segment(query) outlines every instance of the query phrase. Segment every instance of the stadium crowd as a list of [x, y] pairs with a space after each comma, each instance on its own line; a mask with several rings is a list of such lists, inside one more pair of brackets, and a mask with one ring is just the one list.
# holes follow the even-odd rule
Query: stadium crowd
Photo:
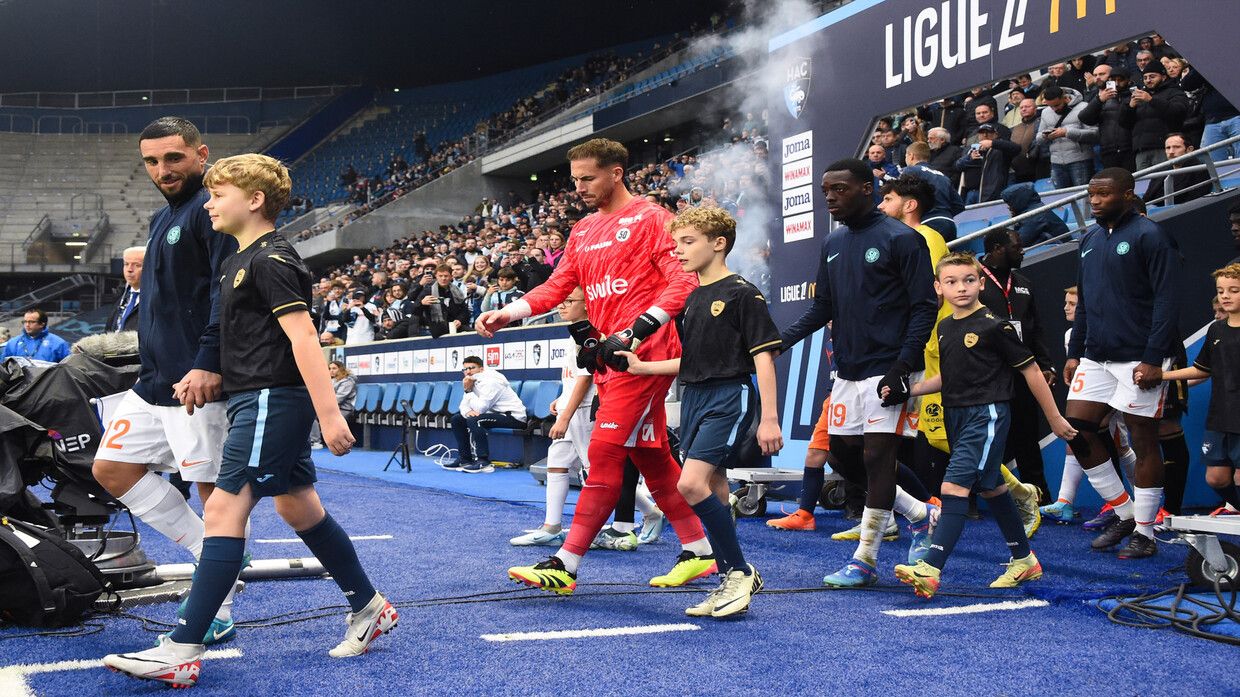
[[[881, 147], [866, 153], [874, 168], [893, 178], [907, 163], [907, 148], [918, 142], [929, 146], [927, 165], [949, 177], [967, 203], [998, 200], [1009, 184], [1027, 183], [1050, 177], [1055, 188], [1082, 186], [1099, 169], [1115, 166], [1137, 171], [1240, 134], [1240, 112], [1158, 34], [1048, 66], [1040, 81], [1025, 73], [996, 83], [977, 86], [966, 92], [879, 121], [871, 143]], [[1207, 186], [1175, 195], [1169, 202], [1184, 202], [1208, 193]], [[1215, 162], [1236, 157], [1240, 152], [1235, 146], [1210, 152]], [[1176, 175], [1176, 191], [1205, 180]], [[1146, 203], [1153, 203], [1164, 191], [1159, 185], [1156, 196], [1146, 194]]]

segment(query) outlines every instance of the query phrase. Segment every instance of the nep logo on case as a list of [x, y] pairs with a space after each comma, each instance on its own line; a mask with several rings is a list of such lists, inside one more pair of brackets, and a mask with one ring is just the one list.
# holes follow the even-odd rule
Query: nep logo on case
[[795, 118], [799, 118], [804, 111], [807, 101], [807, 97], [810, 86], [811, 66], [809, 58], [799, 58], [794, 60], [786, 67], [786, 81], [783, 88], [783, 93], [785, 105], [791, 115]]

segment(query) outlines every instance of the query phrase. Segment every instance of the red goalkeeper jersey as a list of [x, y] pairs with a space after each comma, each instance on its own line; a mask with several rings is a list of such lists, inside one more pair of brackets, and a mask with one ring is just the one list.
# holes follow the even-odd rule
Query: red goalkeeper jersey
[[[578, 285], [584, 287], [588, 317], [595, 328], [605, 336], [628, 329], [639, 315], [656, 308], [663, 313], [654, 312], [665, 324], [639, 345], [637, 353], [644, 360], [662, 360], [681, 356], [681, 346], [672, 319], [680, 313], [687, 297], [698, 284], [696, 275], [684, 271], [674, 254], [674, 244], [666, 228], [673, 214], [641, 197], [635, 197], [621, 209], [611, 214], [596, 212], [585, 217], [573, 227], [563, 258], [548, 281], [533, 289], [522, 298], [536, 315], [552, 309]], [[602, 384], [614, 375], [614, 370], [596, 374], [595, 382]]]

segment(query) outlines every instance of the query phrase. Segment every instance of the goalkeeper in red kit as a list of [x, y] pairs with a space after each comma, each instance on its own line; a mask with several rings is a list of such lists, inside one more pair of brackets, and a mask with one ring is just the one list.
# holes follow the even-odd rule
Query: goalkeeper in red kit
[[579, 498], [566, 542], [554, 556], [535, 565], [509, 568], [511, 579], [563, 595], [574, 591], [579, 562], [616, 505], [622, 484], [625, 460], [631, 457], [684, 547], [672, 571], [649, 581], [653, 586], [679, 586], [717, 571], [714, 555], [698, 518], [676, 488], [680, 470], [669, 449], [664, 401], [674, 376], [636, 376], [626, 373], [627, 360], [616, 352], [632, 351], [645, 362], [679, 358], [682, 349], [671, 319], [680, 313], [688, 294], [698, 285], [694, 275], [683, 271], [673, 252], [674, 246], [666, 227], [672, 216], [668, 211], [631, 194], [623, 181], [629, 153], [619, 142], [595, 138], [569, 150], [570, 171], [578, 193], [593, 213], [582, 219], [571, 232], [563, 258], [550, 279], [503, 309], [483, 313], [475, 323], [478, 334], [488, 337], [509, 323], [553, 309], [578, 286], [585, 288], [588, 319], [570, 324], [570, 332], [579, 346], [578, 364], [593, 370], [600, 403], [589, 448], [590, 473]]

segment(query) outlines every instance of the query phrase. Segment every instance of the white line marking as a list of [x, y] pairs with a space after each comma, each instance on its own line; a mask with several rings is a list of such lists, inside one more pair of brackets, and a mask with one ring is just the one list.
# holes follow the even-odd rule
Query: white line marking
[[982, 603], [960, 606], [936, 608], [905, 609], [883, 610], [882, 613], [890, 616], [899, 617], [944, 616], [952, 615], [973, 614], [996, 611], [1007, 611], [1050, 606], [1048, 601], [1037, 599], [1028, 599], [1016, 601], [1005, 601], [994, 603]]
[[522, 632], [498, 634], [483, 634], [479, 638], [494, 642], [527, 641], [605, 637], [637, 635], [669, 632], [692, 631], [701, 629], [697, 625], [685, 623], [640, 626], [620, 627], [573, 630], [562, 630], [535, 632]]
[[[44, 673], [103, 668], [102, 659], [91, 660], [70, 660], [50, 663], [13, 665], [0, 668], [0, 693], [8, 697], [35, 697], [35, 694], [26, 683], [25, 676]], [[203, 659], [224, 659], [242, 657], [242, 650], [237, 648], [229, 648], [208, 651], [204, 654]]]
[[[388, 540], [393, 539], [393, 535], [389, 534], [383, 534], [379, 535], [371, 535], [351, 536], [348, 538], [352, 541], [381, 540]], [[272, 539], [257, 539], [252, 542], [259, 543], [271, 544], [280, 543], [297, 543], [303, 541], [299, 538], [276, 538]]]

